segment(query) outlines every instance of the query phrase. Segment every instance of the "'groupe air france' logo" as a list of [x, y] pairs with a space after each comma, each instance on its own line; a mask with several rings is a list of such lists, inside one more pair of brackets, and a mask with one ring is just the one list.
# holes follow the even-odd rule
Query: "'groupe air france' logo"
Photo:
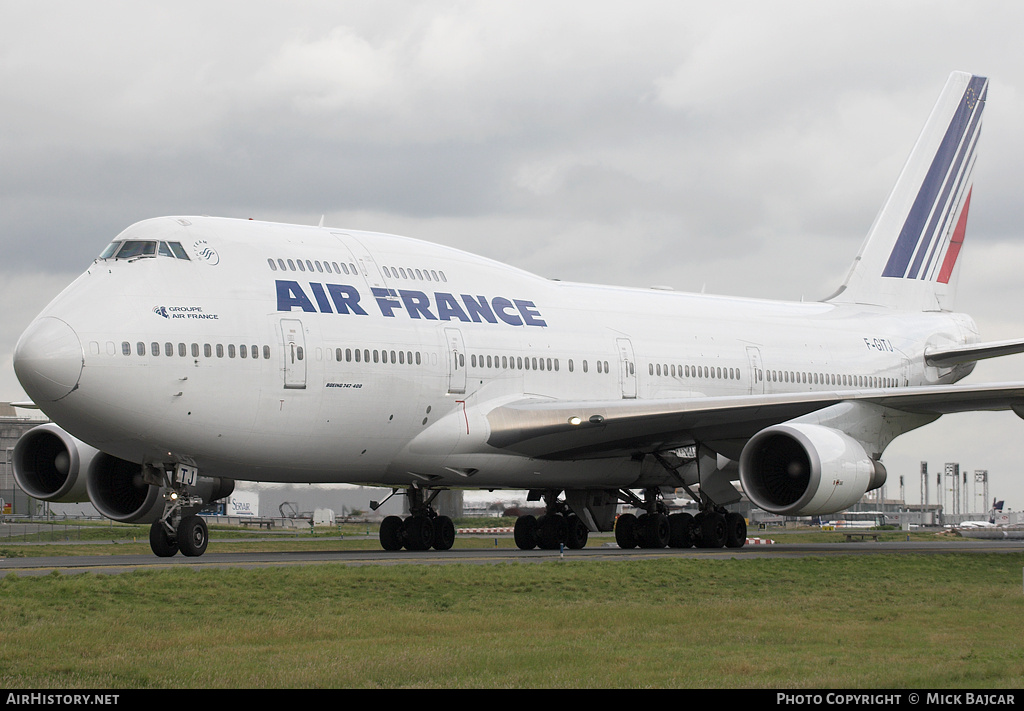
[[193, 244], [193, 249], [198, 258], [202, 259], [211, 265], [217, 265], [219, 262], [219, 254], [208, 244], [206, 240], [199, 240]]
[[200, 306], [182, 306], [178, 305], [164, 306], [159, 305], [152, 308], [152, 312], [157, 315], [169, 319], [217, 320], [219, 320], [219, 314], [207, 312]]

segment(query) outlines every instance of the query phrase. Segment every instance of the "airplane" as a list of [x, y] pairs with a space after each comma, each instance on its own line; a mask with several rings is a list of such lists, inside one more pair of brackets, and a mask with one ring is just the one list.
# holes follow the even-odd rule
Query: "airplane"
[[[1024, 352], [1024, 340], [982, 343], [972, 318], [953, 309], [988, 79], [956, 71], [950, 76], [902, 172], [838, 290], [819, 302], [784, 302], [551, 280], [453, 248], [388, 234], [225, 218], [169, 215], [128, 226], [28, 327], [17, 343], [13, 367], [28, 396], [53, 421], [25, 433], [13, 451], [16, 481], [30, 496], [47, 501], [91, 501], [101, 514], [116, 521], [150, 523], [150, 544], [156, 556], [202, 556], [210, 538], [200, 508], [231, 493], [236, 481], [364, 484], [385, 487], [407, 498], [409, 516], [386, 516], [378, 534], [384, 550], [449, 550], [456, 537], [453, 522], [432, 505], [446, 489], [526, 489], [545, 513], [518, 518], [513, 537], [521, 549], [583, 548], [591, 532], [613, 531], [620, 548], [741, 547], [747, 538], [744, 518], [725, 507], [742, 499], [735, 481], [753, 504], [776, 515], [820, 515], [844, 510], [886, 480], [881, 454], [895, 437], [954, 412], [1009, 409], [1024, 417], [1024, 383], [957, 385], [981, 359]], [[682, 488], [699, 504], [697, 514], [669, 512], [664, 495]], [[616, 516], [621, 503], [639, 511]]]

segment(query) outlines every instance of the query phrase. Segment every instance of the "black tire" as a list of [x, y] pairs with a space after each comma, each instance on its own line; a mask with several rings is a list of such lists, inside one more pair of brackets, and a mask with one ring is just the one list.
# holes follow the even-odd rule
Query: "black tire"
[[448, 516], [438, 516], [433, 523], [434, 533], [433, 548], [439, 551], [452, 549], [456, 536], [456, 530], [453, 522]]
[[209, 542], [207, 525], [201, 516], [191, 515], [182, 519], [178, 528], [177, 534], [178, 548], [184, 556], [197, 557], [204, 554]]
[[658, 549], [668, 547], [671, 531], [668, 517], [663, 514], [657, 513], [655, 514], [646, 514], [639, 517], [638, 521], [639, 525], [638, 536], [642, 548], [649, 549]]
[[721, 548], [725, 546], [726, 540], [726, 524], [724, 515], [711, 512], [708, 512], [698, 515], [698, 524], [700, 529], [699, 540], [700, 547], [705, 548]]
[[617, 545], [622, 549], [632, 549], [638, 547], [637, 534], [637, 523], [638, 519], [635, 515], [627, 513], [620, 515], [616, 521], [615, 528], [615, 537]]
[[151, 548], [154, 554], [159, 557], [172, 557], [178, 553], [178, 547], [176, 539], [172, 538], [163, 525], [159, 522], [154, 522], [151, 526], [149, 536]]
[[383, 549], [389, 551], [397, 551], [401, 550], [404, 544], [404, 535], [403, 522], [401, 518], [397, 516], [388, 516], [382, 521], [379, 531], [379, 539]]
[[531, 515], [525, 515], [517, 518], [514, 528], [514, 539], [517, 547], [523, 550], [531, 550], [537, 546], [537, 518]]
[[739, 548], [745, 546], [747, 535], [747, 529], [746, 522], [743, 516], [739, 513], [731, 512], [725, 516], [726, 530], [726, 547], [733, 548]]
[[566, 535], [565, 542], [567, 548], [578, 550], [585, 547], [589, 536], [589, 530], [581, 518], [575, 514], [571, 514], [566, 519]]
[[425, 516], [410, 516], [404, 521], [405, 543], [405, 547], [411, 551], [425, 551], [432, 547], [434, 540], [434, 527], [432, 521]]
[[566, 523], [564, 515], [557, 514], [543, 514], [537, 521], [537, 539], [538, 547], [545, 550], [558, 550], [562, 544], [566, 539]]
[[693, 546], [693, 530], [694, 521], [693, 516], [688, 513], [678, 513], [669, 515], [669, 522], [671, 531], [670, 536], [669, 546], [673, 548], [689, 548]]

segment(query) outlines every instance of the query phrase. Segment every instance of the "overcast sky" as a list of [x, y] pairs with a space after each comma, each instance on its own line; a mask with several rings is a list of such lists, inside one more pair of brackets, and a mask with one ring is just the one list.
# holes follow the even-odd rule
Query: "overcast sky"
[[[1024, 205], [1016, 196], [1024, 180], [1024, 55], [1019, 46], [1024, 7], [1020, 2], [452, 2], [36, 2], [0, 2], [0, 401], [25, 399], [10, 362], [16, 338], [36, 314], [126, 226], [141, 219], [165, 214], [202, 214], [315, 224], [398, 233], [470, 250], [553, 278], [789, 299], [823, 299], [839, 284], [895, 179], [950, 71], [965, 70], [991, 78], [956, 308], [973, 315], [986, 341], [1024, 336]], [[907, 500], [916, 504], [921, 460], [936, 474], [947, 460], [990, 472], [992, 495], [1024, 509], [1024, 423], [1011, 413], [950, 416], [897, 440], [886, 452], [891, 497], [905, 476]], [[1023, 380], [1024, 355], [981, 364], [967, 382]]]

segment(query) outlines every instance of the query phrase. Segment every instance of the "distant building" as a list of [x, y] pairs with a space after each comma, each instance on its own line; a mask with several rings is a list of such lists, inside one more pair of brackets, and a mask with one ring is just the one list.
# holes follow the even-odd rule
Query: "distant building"
[[35, 419], [19, 416], [15, 408], [3, 401], [0, 405], [0, 497], [3, 501], [2, 515], [28, 515], [33, 501], [16, 485], [13, 474], [12, 457], [13, 448], [20, 437], [29, 430], [48, 421], [44, 419]]

